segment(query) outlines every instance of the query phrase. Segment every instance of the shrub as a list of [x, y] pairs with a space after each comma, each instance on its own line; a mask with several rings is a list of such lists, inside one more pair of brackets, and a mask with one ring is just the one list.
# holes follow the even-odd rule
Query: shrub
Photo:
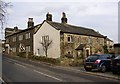
[[19, 52], [18, 56], [21, 57], [26, 58], [26, 52]]
[[44, 62], [47, 62], [53, 64], [59, 64], [60, 62], [60, 60], [58, 59], [52, 58], [48, 58], [44, 56], [31, 56], [30, 59], [36, 60]]

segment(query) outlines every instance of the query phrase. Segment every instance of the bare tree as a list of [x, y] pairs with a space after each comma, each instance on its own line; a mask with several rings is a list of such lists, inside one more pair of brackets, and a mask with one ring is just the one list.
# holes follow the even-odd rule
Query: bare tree
[[48, 54], [48, 50], [51, 44], [52, 44], [52, 40], [50, 40], [48, 35], [46, 36], [42, 36], [42, 42], [39, 43], [42, 45], [43, 49], [45, 52], [46, 58]]
[[1, 0], [0, 1], [0, 24], [1, 34], [4, 28], [4, 25], [7, 14], [7, 12], [6, 8], [11, 6], [13, 6], [9, 4], [11, 3], [7, 3]]

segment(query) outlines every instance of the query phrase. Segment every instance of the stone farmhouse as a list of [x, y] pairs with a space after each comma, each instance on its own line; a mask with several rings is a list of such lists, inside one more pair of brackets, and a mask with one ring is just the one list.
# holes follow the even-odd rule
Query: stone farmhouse
[[49, 58], [58, 58], [67, 56], [68, 57], [77, 57], [84, 56], [86, 57], [91, 54], [98, 53], [98, 52], [103, 53], [104, 51], [103, 46], [107, 45], [107, 47], [113, 49], [113, 41], [108, 39], [107, 37], [92, 29], [84, 27], [71, 25], [67, 23], [68, 20], [65, 13], [63, 12], [61, 20], [61, 22], [53, 22], [52, 19], [52, 14], [47, 13], [46, 16], [46, 20], [44, 20], [41, 24], [35, 25], [34, 24], [33, 18], [29, 18], [28, 20], [28, 24], [27, 29], [21, 30], [17, 28], [19, 27], [10, 28], [6, 28], [5, 31], [5, 53], [11, 55], [17, 55], [21, 52], [28, 52], [29, 55], [44, 56], [45, 56], [45, 52], [43, 47], [41, 43], [42, 42], [46, 39], [48, 42], [51, 41], [51, 43], [49, 46], [47, 54]]

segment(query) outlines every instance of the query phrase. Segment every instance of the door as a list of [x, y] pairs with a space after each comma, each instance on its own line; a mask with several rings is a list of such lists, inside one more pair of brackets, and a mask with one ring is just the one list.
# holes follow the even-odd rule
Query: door
[[90, 56], [89, 55], [89, 50], [86, 50], [86, 57]]

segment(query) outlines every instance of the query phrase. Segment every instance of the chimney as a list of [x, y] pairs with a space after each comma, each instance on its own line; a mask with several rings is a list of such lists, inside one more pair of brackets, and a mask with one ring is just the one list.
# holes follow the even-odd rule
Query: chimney
[[28, 18], [28, 28], [32, 28], [34, 25], [33, 18]]
[[52, 14], [49, 14], [49, 11], [46, 15], [46, 20], [48, 21], [52, 21]]
[[18, 27], [16, 25], [14, 28], [14, 32], [17, 32], [18, 31]]
[[65, 15], [64, 11], [62, 14], [61, 23], [67, 23], [66, 13]]
[[19, 29], [17, 28], [19, 27], [15, 26], [14, 29], [16, 31]]

